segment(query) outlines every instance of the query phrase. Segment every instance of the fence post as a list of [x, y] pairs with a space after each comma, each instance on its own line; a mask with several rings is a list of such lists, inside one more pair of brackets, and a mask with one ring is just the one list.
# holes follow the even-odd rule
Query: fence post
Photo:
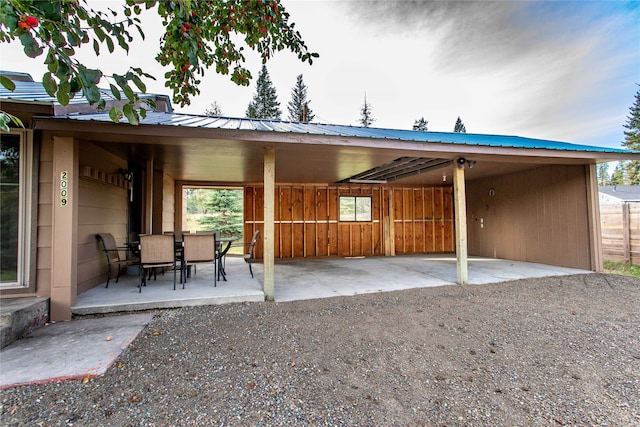
[[622, 205], [622, 217], [623, 237], [623, 241], [624, 263], [631, 263], [631, 252], [630, 229], [630, 208], [629, 203], [623, 202]]

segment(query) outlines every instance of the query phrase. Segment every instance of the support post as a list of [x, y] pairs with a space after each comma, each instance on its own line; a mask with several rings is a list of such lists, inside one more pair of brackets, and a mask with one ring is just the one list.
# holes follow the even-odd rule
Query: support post
[[78, 194], [79, 146], [75, 138], [65, 137], [53, 137], [53, 182], [52, 235], [50, 317], [52, 321], [66, 321], [71, 320], [71, 307], [77, 302], [77, 245], [78, 223]]
[[264, 152], [264, 222], [263, 245], [264, 286], [263, 290], [267, 301], [273, 301], [275, 292], [274, 279], [274, 273], [275, 229], [274, 222], [275, 218], [274, 214], [275, 210], [275, 149], [272, 147], [265, 147]]
[[603, 271], [604, 269], [600, 215], [599, 204], [599, 196], [596, 173], [596, 164], [585, 166], [585, 173], [587, 196], [588, 227], [590, 247], [589, 246], [590, 254], [591, 269], [595, 271]]
[[464, 163], [461, 168], [456, 160], [453, 166], [454, 201], [455, 223], [456, 247], [457, 269], [457, 283], [463, 285], [468, 283], [467, 237], [466, 206]]

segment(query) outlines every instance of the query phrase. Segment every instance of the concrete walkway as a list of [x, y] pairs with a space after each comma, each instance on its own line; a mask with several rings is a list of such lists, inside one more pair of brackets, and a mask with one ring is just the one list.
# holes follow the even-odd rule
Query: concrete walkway
[[[51, 324], [40, 329], [0, 350], [0, 389], [15, 385], [84, 378], [88, 375], [102, 375], [154, 316], [150, 311], [137, 314], [111, 315], [107, 317], [84, 319]], [[279, 302], [402, 290], [423, 287], [456, 285], [456, 263], [454, 255], [434, 256], [417, 255], [409, 256], [361, 258], [342, 258], [276, 261], [275, 300]], [[255, 279], [252, 279], [243, 260], [230, 258], [227, 262], [229, 282], [219, 282], [217, 287], [213, 287], [212, 271], [199, 267], [197, 273], [187, 284], [185, 289], [173, 290], [173, 274], [165, 274], [138, 293], [137, 277], [122, 277], [118, 284], [110, 284], [109, 288], [97, 287], [79, 296], [74, 310], [77, 314], [96, 313], [112, 313], [120, 311], [217, 304], [228, 302], [265, 301], [261, 283], [263, 271], [262, 264], [254, 264]], [[473, 257], [469, 261], [469, 285], [478, 285], [526, 278], [590, 273], [590, 271], [521, 262]]]

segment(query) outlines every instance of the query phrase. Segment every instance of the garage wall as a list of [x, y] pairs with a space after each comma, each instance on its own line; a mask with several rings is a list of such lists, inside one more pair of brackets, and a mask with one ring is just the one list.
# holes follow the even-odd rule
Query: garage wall
[[586, 269], [591, 269], [588, 218], [587, 185], [586, 170], [584, 166], [550, 165], [526, 171], [466, 182], [468, 234], [468, 255], [492, 257]]
[[[321, 185], [280, 185], [275, 188], [275, 257], [280, 259], [287, 258], [339, 256], [371, 256], [384, 255], [393, 247], [396, 254], [453, 252], [454, 248], [453, 231], [452, 187]], [[263, 230], [263, 188], [260, 184], [245, 186], [244, 198], [245, 240], [249, 240], [256, 229]], [[339, 222], [339, 199], [340, 195], [370, 196], [372, 200], [372, 222]], [[262, 258], [262, 248], [260, 240], [256, 250], [256, 257]]]

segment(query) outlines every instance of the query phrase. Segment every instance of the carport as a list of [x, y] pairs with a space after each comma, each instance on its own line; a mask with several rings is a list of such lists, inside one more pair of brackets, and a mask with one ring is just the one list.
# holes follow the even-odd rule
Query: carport
[[[68, 318], [79, 294], [103, 283], [104, 265], [93, 236], [97, 232], [111, 229], [122, 243], [130, 237], [132, 202], [140, 233], [159, 233], [181, 229], [183, 208], [182, 187], [197, 185], [225, 185], [245, 188], [245, 237], [260, 229], [262, 238], [257, 251], [263, 262], [261, 281], [266, 300], [276, 298], [274, 263], [299, 258], [392, 257], [396, 255], [455, 254], [456, 283], [473, 283], [467, 255], [551, 265], [586, 270], [602, 269], [595, 166], [597, 162], [635, 158], [639, 155], [622, 150], [508, 136], [444, 133], [186, 115], [169, 112], [151, 112], [139, 126], [112, 123], [105, 113], [34, 118], [34, 127], [42, 136], [41, 164], [47, 164], [39, 178], [39, 187], [59, 188], [61, 173], [67, 172], [70, 196], [62, 206], [57, 191], [40, 202], [43, 223], [50, 223], [54, 238], [39, 245], [38, 271], [51, 278], [52, 318]], [[364, 220], [342, 218], [341, 197], [368, 198], [370, 212]], [[122, 171], [132, 172], [133, 180], [124, 182]], [[411, 260], [418, 265], [426, 261], [418, 256]]]

